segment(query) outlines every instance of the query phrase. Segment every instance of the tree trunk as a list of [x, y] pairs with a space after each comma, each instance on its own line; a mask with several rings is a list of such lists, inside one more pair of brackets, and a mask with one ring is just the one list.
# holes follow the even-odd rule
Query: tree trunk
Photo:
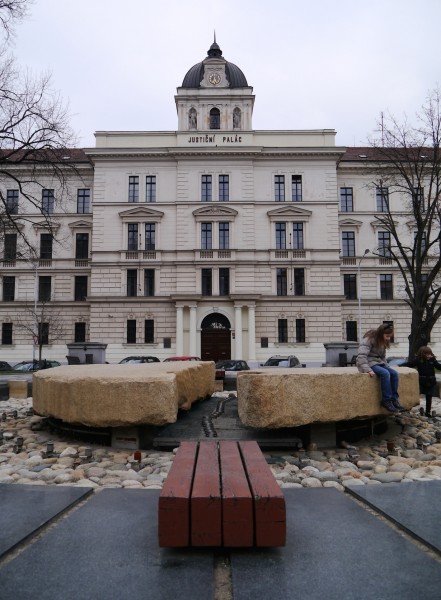
[[423, 346], [427, 346], [430, 342], [430, 336], [433, 325], [431, 325], [426, 321], [422, 317], [418, 312], [414, 311], [412, 317], [411, 328], [411, 332], [409, 336], [409, 359], [412, 360], [415, 356], [419, 348]]

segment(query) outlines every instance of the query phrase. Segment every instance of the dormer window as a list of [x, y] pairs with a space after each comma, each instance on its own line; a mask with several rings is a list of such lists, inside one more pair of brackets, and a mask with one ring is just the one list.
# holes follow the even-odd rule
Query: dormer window
[[218, 108], [212, 108], [210, 111], [210, 129], [220, 129], [220, 112]]

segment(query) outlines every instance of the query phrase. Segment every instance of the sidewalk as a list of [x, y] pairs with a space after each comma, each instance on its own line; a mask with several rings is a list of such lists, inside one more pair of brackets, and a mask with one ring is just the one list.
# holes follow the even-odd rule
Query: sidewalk
[[[179, 550], [159, 549], [157, 541], [157, 504], [160, 491], [154, 490], [104, 489], [100, 491], [66, 486], [0, 485], [0, 600], [14, 598], [18, 600], [145, 600], [150, 598], [168, 600], [249, 600], [338, 600], [434, 600], [441, 597], [441, 481], [352, 488], [347, 495], [330, 488], [285, 490], [287, 509], [287, 547], [275, 549], [236, 550], [190, 549]], [[217, 572], [220, 563], [224, 565], [222, 586]], [[391, 524], [391, 519], [406, 532]]]

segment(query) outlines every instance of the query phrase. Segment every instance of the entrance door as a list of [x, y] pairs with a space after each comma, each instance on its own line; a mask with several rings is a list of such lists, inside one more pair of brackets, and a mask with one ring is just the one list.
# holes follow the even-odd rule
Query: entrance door
[[229, 320], [225, 316], [218, 313], [214, 313], [206, 317], [201, 324], [201, 356], [202, 360], [208, 360], [217, 361], [231, 358], [231, 328]]

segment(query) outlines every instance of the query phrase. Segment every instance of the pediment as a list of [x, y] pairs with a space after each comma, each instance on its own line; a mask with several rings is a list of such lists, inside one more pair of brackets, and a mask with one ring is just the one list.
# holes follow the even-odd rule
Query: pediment
[[[373, 229], [377, 229], [390, 230], [390, 225], [381, 221], [382, 220], [377, 219], [375, 220], [370, 222], [370, 224]], [[411, 222], [407, 222], [406, 225], [412, 230], [416, 225], [415, 220], [413, 223], [413, 228]], [[398, 222], [394, 221], [393, 222], [395, 228], [398, 227]]]
[[92, 223], [91, 221], [81, 220], [80, 220], [70, 223], [69, 224], [69, 228], [73, 229], [80, 228], [92, 228]]
[[119, 212], [119, 216], [123, 219], [142, 218], [150, 218], [161, 219], [164, 215], [164, 213], [160, 211], [141, 206], [138, 206], [131, 209]]
[[339, 222], [339, 226], [342, 227], [354, 227], [358, 228], [361, 227], [362, 223], [361, 221], [354, 219], [350, 218], [346, 218], [344, 219], [340, 219]]
[[288, 219], [309, 219], [312, 213], [312, 211], [296, 206], [288, 205], [290, 206], [284, 206], [274, 209], [267, 211], [267, 214], [270, 218], [272, 220], [283, 218]]
[[195, 217], [228, 217], [232, 218], [237, 217], [238, 211], [232, 208], [225, 206], [219, 206], [205, 206], [197, 209], [192, 212]]
[[61, 224], [52, 222], [48, 223], [49, 222], [45, 220], [41, 220], [43, 221], [34, 222], [32, 226], [37, 230], [41, 230], [54, 231], [58, 230]]

